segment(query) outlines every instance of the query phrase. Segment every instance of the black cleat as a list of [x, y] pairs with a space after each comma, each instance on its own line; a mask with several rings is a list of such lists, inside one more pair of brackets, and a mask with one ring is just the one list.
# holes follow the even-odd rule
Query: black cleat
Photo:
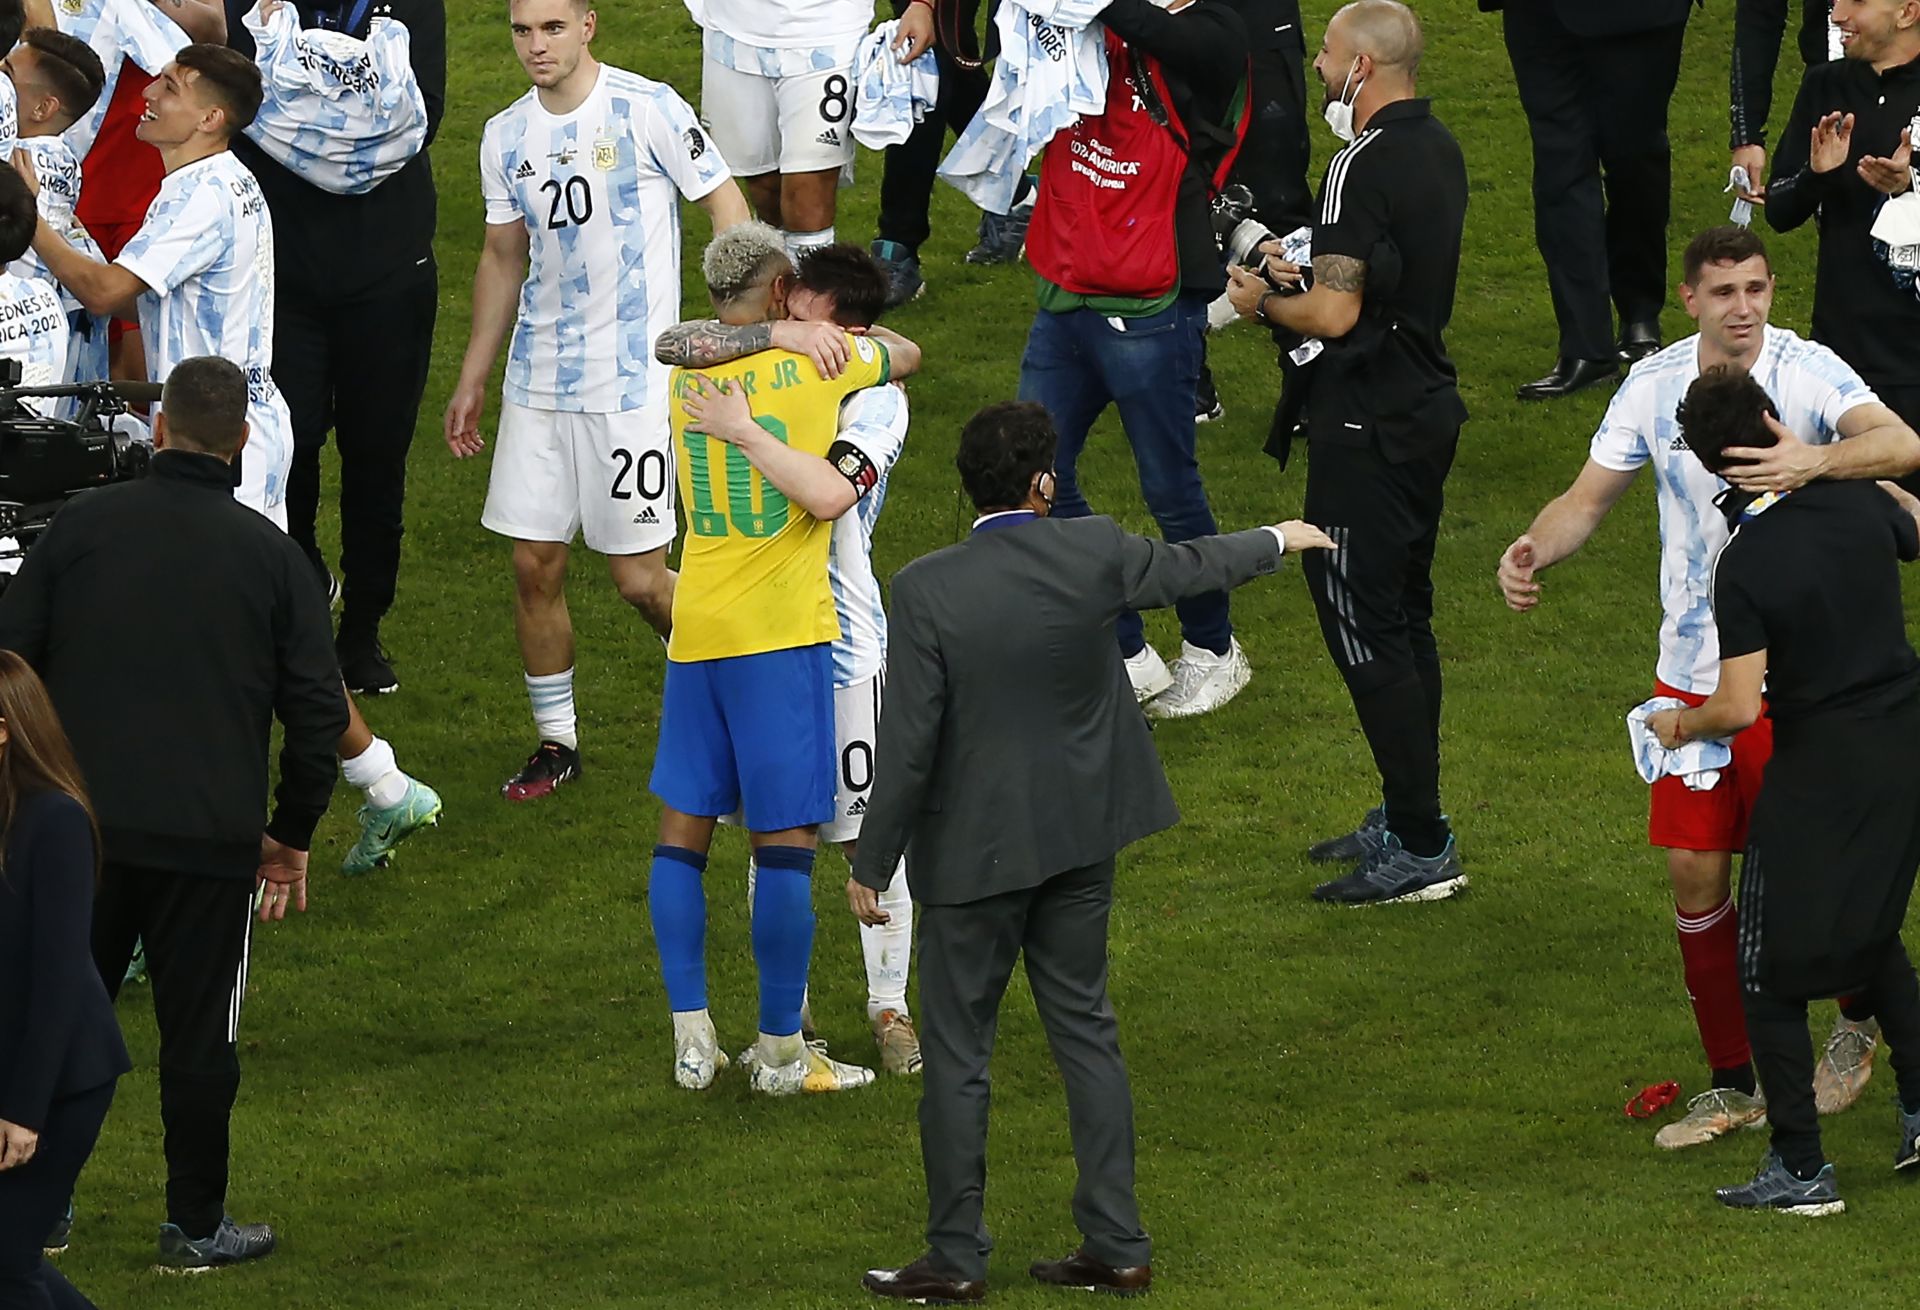
[[343, 630], [335, 644], [344, 684], [354, 695], [383, 695], [398, 691], [399, 683], [389, 658], [375, 631], [362, 635]]
[[521, 802], [545, 797], [560, 786], [578, 778], [583, 770], [578, 750], [553, 741], [543, 741], [519, 772], [502, 785], [502, 795], [510, 801]]

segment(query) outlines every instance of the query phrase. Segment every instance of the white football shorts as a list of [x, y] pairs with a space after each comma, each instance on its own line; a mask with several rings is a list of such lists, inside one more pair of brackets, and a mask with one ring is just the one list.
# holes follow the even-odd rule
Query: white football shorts
[[580, 534], [589, 548], [607, 555], [637, 555], [670, 545], [675, 536], [675, 480], [667, 406], [608, 413], [573, 413], [527, 407], [503, 399], [482, 523], [487, 529], [517, 540], [570, 543]]
[[854, 141], [850, 130], [852, 98], [851, 66], [775, 78], [734, 70], [708, 57], [703, 59], [701, 118], [735, 177], [753, 177], [771, 173], [798, 174], [840, 169], [854, 159]]

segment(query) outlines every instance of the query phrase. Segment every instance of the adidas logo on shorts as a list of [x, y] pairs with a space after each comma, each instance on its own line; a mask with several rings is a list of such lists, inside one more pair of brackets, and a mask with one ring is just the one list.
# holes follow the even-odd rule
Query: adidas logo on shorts
[[518, 180], [524, 180], [532, 178], [536, 173], [529, 160], [522, 160], [513, 176]]
[[660, 522], [653, 508], [649, 506], [643, 509], [641, 513], [632, 520], [635, 525], [656, 525]]
[[863, 816], [867, 810], [867, 799], [863, 796], [855, 800], [847, 809], [846, 813], [847, 817]]
[[837, 147], [842, 143], [836, 129], [829, 127], [816, 137], [816, 143]]

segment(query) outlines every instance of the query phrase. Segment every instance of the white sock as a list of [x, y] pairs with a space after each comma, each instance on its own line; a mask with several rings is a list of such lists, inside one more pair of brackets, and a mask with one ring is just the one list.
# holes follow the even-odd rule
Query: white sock
[[834, 227], [830, 227], [812, 232], [802, 232], [788, 231], [783, 233], [788, 254], [797, 266], [805, 253], [810, 250], [834, 244], [836, 239]]
[[686, 1045], [690, 1039], [706, 1046], [715, 1045], [715, 1033], [709, 1010], [703, 1008], [695, 1011], [673, 1012], [672, 1018], [676, 1047]]
[[395, 754], [389, 742], [377, 735], [368, 747], [357, 756], [342, 761], [343, 772], [348, 782], [363, 791], [369, 805], [376, 809], [390, 809], [405, 799], [410, 779], [397, 766]]
[[801, 1034], [797, 1032], [784, 1036], [774, 1036], [763, 1031], [758, 1034], [757, 1050], [760, 1062], [771, 1069], [790, 1064], [802, 1058], [807, 1049]]
[[552, 741], [571, 748], [578, 747], [577, 724], [573, 687], [574, 669], [570, 667], [561, 673], [546, 675], [525, 674], [525, 681], [531, 703], [536, 728], [543, 741]]
[[893, 1010], [905, 1016], [909, 1012], [906, 997], [912, 941], [912, 901], [902, 858], [886, 889], [879, 895], [879, 907], [890, 915], [889, 923], [878, 926], [861, 925], [861, 942], [869, 988], [868, 1011], [870, 1023], [886, 1010]]

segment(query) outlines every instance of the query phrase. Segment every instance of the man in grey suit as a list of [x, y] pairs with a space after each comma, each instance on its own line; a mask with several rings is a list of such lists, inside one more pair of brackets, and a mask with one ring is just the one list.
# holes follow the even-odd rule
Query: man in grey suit
[[1085, 1241], [1073, 1256], [1031, 1267], [1042, 1283], [1132, 1293], [1150, 1285], [1150, 1245], [1135, 1202], [1133, 1108], [1107, 985], [1107, 926], [1118, 850], [1177, 821], [1177, 811], [1113, 639], [1118, 615], [1237, 585], [1277, 570], [1283, 551], [1331, 547], [1324, 534], [1300, 522], [1174, 544], [1127, 534], [1106, 517], [1051, 520], [1055, 432], [1042, 406], [1002, 402], [978, 412], [963, 431], [956, 467], [980, 515], [968, 540], [913, 562], [893, 579], [886, 701], [879, 724], [874, 785], [848, 892], [853, 912], [866, 923], [885, 922], [876, 897], [910, 844], [909, 881], [920, 915], [920, 1002], [924, 1062], [920, 1125], [929, 1197], [928, 1253], [903, 1268], [869, 1270], [862, 1284], [882, 1297], [949, 1303], [981, 1300], [991, 1242], [983, 1222], [990, 1057], [1000, 1003], [1017, 959], [1024, 952], [1032, 993], [1066, 1086], [1078, 1179], [1072, 1212]]

